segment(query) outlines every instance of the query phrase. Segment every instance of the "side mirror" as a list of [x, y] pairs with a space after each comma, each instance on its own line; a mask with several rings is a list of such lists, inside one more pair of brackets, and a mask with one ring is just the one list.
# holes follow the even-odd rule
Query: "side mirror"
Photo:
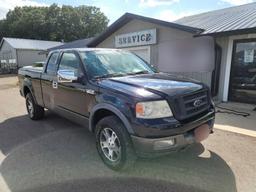
[[58, 70], [57, 73], [58, 82], [71, 82], [77, 80], [77, 75], [76, 77], [75, 72], [76, 71], [72, 70], [66, 69], [68, 70]]

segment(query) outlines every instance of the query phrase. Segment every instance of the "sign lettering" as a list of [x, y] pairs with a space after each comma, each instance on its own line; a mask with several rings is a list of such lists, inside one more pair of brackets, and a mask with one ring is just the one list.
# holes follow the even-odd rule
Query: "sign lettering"
[[136, 32], [124, 34], [119, 35], [115, 36], [115, 47], [119, 48], [122, 47], [140, 46], [145, 45], [156, 44], [156, 29], [149, 29], [151, 30], [147, 30]]

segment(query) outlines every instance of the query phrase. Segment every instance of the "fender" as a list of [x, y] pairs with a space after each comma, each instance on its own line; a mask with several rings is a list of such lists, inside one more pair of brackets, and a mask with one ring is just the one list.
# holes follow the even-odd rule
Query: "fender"
[[95, 105], [92, 110], [91, 113], [91, 114], [89, 118], [89, 130], [92, 131], [93, 131], [93, 119], [96, 112], [101, 109], [105, 109], [110, 111], [114, 113], [116, 116], [120, 118], [120, 119], [124, 124], [127, 129], [127, 130], [130, 134], [134, 134], [134, 131], [131, 126], [128, 120], [119, 109], [112, 105], [107, 103], [102, 103]]
[[37, 104], [36, 98], [35, 98], [32, 84], [30, 80], [28, 79], [30, 78], [25, 77], [23, 83], [23, 87], [22, 91], [25, 98], [24, 89], [26, 86], [29, 90], [36, 104]]

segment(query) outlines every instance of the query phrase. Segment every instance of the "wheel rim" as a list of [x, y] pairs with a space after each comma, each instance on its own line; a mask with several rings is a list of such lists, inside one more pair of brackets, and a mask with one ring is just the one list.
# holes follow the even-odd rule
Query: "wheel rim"
[[27, 109], [30, 116], [34, 115], [33, 114], [34, 109], [33, 108], [33, 104], [31, 100], [29, 99], [27, 99]]
[[116, 162], [120, 160], [121, 158], [121, 147], [119, 138], [118, 138], [116, 133], [110, 128], [104, 128], [100, 133], [100, 143], [101, 149], [106, 158], [112, 162]]

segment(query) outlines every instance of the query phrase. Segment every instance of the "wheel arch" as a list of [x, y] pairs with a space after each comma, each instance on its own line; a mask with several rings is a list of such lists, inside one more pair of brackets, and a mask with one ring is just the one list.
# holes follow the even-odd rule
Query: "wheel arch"
[[29, 93], [31, 93], [31, 92], [30, 88], [26, 85], [24, 85], [23, 90], [24, 97], [27, 97], [25, 96]]
[[104, 117], [111, 115], [115, 115], [116, 116], [122, 121], [126, 128], [129, 133], [134, 134], [134, 130], [132, 129], [131, 125], [128, 120], [125, 116], [119, 109], [114, 106], [110, 104], [104, 103], [100, 104], [99, 104], [95, 106], [94, 106], [91, 112], [89, 120], [89, 130], [93, 132], [94, 132], [95, 128], [96, 125], [98, 121]]
[[23, 84], [23, 91], [22, 89], [24, 97], [27, 97], [25, 96], [29, 93], [31, 93], [32, 96], [36, 104], [37, 104], [37, 101], [34, 94], [32, 84], [30, 80], [26, 78], [25, 77]]

